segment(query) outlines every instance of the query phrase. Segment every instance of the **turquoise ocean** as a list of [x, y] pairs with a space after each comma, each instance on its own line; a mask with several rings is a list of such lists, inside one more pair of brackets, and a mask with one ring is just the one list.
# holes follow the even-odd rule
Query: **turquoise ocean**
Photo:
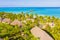
[[52, 16], [59, 17], [60, 19], [60, 7], [0, 7], [0, 12], [6, 12], [17, 13], [15, 14], [22, 12], [27, 13], [25, 12], [36, 14], [41, 15]]

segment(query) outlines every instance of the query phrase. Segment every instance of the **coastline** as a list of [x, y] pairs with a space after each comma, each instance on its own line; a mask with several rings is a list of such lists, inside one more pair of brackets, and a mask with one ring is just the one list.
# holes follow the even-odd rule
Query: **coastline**
[[[0, 12], [8, 12], [16, 14], [23, 12], [26, 13], [31, 13], [41, 15], [50, 16], [54, 16], [58, 18], [60, 18], [60, 7], [0, 7]], [[31, 10], [32, 10], [32, 11], [31, 12]]]
[[[22, 13], [27, 14], [27, 13], [30, 14], [36, 15], [37, 14], [39, 16], [44, 16], [42, 17], [46, 16], [50, 16], [50, 17], [54, 16], [56, 18], [60, 18], [59, 16], [50, 15], [46, 15], [39, 13], [41, 14], [32, 12], [28, 13], [30, 12], [28, 12], [24, 12]], [[17, 14], [21, 14], [22, 12], [16, 12], [17, 11], [13, 12], [12, 11], [10, 12], [4, 12], [7, 13]], [[2, 12], [3, 12], [3, 11], [2, 10]]]

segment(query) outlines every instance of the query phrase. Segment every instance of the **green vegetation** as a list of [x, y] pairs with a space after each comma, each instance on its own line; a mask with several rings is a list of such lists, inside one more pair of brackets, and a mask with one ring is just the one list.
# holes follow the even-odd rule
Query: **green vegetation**
[[[22, 11], [21, 13], [18, 14], [13, 14], [13, 13], [0, 12], [0, 18], [4, 19], [4, 18], [10, 18], [13, 23], [14, 20], [17, 19], [22, 22], [23, 25], [22, 25], [22, 27], [19, 27], [18, 25], [13, 26], [13, 25], [8, 24], [0, 22], [0, 38], [3, 38], [4, 40], [38, 40], [38, 38], [35, 37], [31, 34], [30, 29], [33, 28], [34, 26], [37, 26], [40, 27], [42, 30], [44, 30], [49, 33], [48, 34], [51, 34], [52, 36], [55, 40], [60, 40], [60, 19], [59, 18], [56, 18], [53, 16], [51, 18], [50, 16], [39, 16], [36, 14], [33, 15], [33, 14], [23, 13]], [[45, 23], [54, 23], [55, 25], [54, 27], [52, 27], [49, 25]], [[36, 16], [34, 19], [34, 15]], [[45, 28], [42, 27], [45, 26]], [[24, 22], [24, 20], [26, 21]], [[41, 26], [42, 25], [42, 26]], [[45, 25], [46, 25], [46, 26]], [[40, 26], [41, 26], [41, 27]]]

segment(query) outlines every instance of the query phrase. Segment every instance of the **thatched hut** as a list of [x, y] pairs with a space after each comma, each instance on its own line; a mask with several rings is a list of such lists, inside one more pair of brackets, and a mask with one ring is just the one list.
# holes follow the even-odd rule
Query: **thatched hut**
[[40, 40], [53, 40], [53, 38], [44, 31], [38, 27], [35, 27], [31, 29], [31, 33], [36, 37], [40, 38]]
[[5, 23], [10, 24], [11, 22], [12, 21], [8, 18], [4, 18], [2, 21], [2, 23]]
[[14, 25], [22, 26], [22, 22], [20, 22], [20, 21], [16, 19], [10, 24], [12, 25], [16, 26]]

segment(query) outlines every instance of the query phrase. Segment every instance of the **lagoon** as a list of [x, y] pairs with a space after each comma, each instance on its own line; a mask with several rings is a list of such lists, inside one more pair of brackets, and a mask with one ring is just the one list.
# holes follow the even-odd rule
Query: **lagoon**
[[24, 12], [27, 13], [25, 12], [36, 14], [42, 15], [51, 16], [59, 17], [60, 19], [60, 7], [0, 7], [0, 12], [8, 12], [17, 13]]

